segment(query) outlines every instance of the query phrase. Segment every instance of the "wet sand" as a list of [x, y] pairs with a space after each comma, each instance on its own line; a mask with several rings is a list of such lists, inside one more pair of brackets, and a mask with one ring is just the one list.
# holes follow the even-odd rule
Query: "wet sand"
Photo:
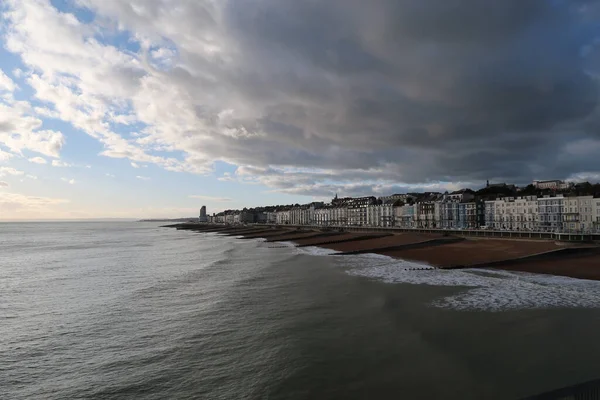
[[300, 239], [310, 237], [317, 235], [323, 232], [315, 231], [303, 231], [301, 232], [294, 232], [270, 238], [271, 237], [267, 238], [268, 243], [269, 242], [274, 242], [293, 241], [296, 239]]
[[461, 242], [441, 245], [436, 247], [402, 250], [386, 252], [382, 252], [382, 254], [397, 258], [422, 262], [439, 267], [466, 266], [482, 263], [513, 259], [558, 249], [565, 248], [552, 241], [501, 240], [497, 239], [467, 239]]
[[517, 271], [565, 276], [583, 279], [600, 280], [600, 253], [595, 255], [589, 255], [578, 257], [573, 257], [553, 260], [533, 261], [521, 264], [513, 265], [508, 264], [498, 266], [497, 268], [505, 270]]
[[274, 230], [253, 233], [243, 234], [244, 238], [250, 239], [255, 238], [269, 238], [269, 237], [281, 235], [292, 231], [284, 229], [272, 229]]
[[[341, 233], [334, 236], [326, 237], [310, 238], [293, 240], [299, 246], [315, 246], [324, 247], [328, 244], [337, 243], [345, 241], [354, 241], [363, 237], [367, 236], [366, 234], [348, 233]], [[374, 238], [381, 236], [381, 235], [372, 234], [371, 237]]]
[[442, 235], [429, 235], [423, 234], [403, 233], [401, 234], [396, 234], [389, 236], [354, 242], [340, 243], [325, 245], [323, 247], [334, 250], [344, 252], [375, 249], [416, 243], [442, 238]]

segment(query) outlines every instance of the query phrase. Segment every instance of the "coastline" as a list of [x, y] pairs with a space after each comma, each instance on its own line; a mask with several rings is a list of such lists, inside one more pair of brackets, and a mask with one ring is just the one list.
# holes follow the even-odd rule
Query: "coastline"
[[284, 227], [241, 227], [192, 223], [166, 225], [178, 229], [192, 230], [199, 232], [212, 232], [244, 239], [263, 238], [269, 242], [291, 242], [300, 247], [313, 246], [337, 251], [334, 256], [371, 253], [427, 264], [440, 269], [489, 268], [554, 275], [593, 280], [600, 280], [600, 247], [592, 244], [576, 244], [551, 240], [506, 239], [486, 238], [467, 238], [438, 234], [404, 232], [398, 233], [359, 233], [331, 230], [303, 229]]

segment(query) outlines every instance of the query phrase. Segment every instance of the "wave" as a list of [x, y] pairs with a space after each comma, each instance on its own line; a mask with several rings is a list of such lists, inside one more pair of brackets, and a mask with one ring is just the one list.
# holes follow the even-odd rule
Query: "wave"
[[305, 247], [298, 247], [296, 248], [297, 254], [303, 254], [315, 256], [325, 256], [335, 254], [340, 252], [338, 251], [329, 249], [315, 246], [309, 246]]
[[451, 270], [436, 269], [428, 265], [374, 254], [361, 255], [340, 257], [339, 265], [345, 268], [348, 274], [373, 279], [392, 284], [407, 284], [455, 287], [460, 290], [456, 294], [432, 301], [432, 306], [460, 310], [504, 311], [523, 309], [554, 308], [600, 308], [600, 282], [556, 276], [497, 270], [473, 269]]

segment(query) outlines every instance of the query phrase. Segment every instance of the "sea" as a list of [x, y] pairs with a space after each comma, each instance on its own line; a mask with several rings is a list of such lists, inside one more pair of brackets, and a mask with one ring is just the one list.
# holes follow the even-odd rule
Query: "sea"
[[0, 399], [360, 399], [517, 399], [569, 385], [600, 378], [600, 282], [489, 270], [440, 271], [420, 264], [374, 255], [340, 256], [316, 247], [296, 248], [290, 243], [276, 243], [164, 228], [153, 222], [0, 223]]

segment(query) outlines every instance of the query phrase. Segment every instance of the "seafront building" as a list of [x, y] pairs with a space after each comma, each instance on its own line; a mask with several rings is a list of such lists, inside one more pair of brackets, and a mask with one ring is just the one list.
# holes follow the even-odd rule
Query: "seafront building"
[[[555, 232], [562, 231], [563, 227], [564, 197], [561, 195], [553, 197], [544, 197], [537, 200], [538, 204], [539, 221], [538, 230], [544, 232]], [[579, 210], [577, 210], [577, 214], [579, 214]]]
[[395, 222], [394, 207], [393, 208], [394, 201], [389, 199], [386, 203], [380, 204], [371, 204], [366, 207], [367, 213], [366, 225], [376, 227], [393, 227]]
[[[309, 204], [271, 207], [258, 210], [250, 209], [227, 211], [208, 217], [204, 206], [200, 211], [200, 220], [226, 224], [241, 224], [256, 223], [278, 225], [333, 227], [357, 227], [466, 230], [477, 229], [509, 231], [584, 233], [600, 233], [600, 196], [584, 195], [573, 195], [577, 185], [555, 180], [551, 181], [536, 181], [528, 187], [541, 191], [542, 195], [531, 195], [532, 189], [525, 190], [506, 184], [487, 184], [481, 195], [468, 189], [447, 193], [433, 192], [389, 195], [377, 198], [373, 196], [340, 198], [336, 195], [330, 203], [314, 202]], [[529, 193], [510, 197], [503, 193]], [[555, 193], [562, 189], [568, 188], [572, 193]]]
[[208, 218], [206, 208], [207, 207], [203, 205], [200, 210], [199, 217], [199, 222], [208, 222]]

